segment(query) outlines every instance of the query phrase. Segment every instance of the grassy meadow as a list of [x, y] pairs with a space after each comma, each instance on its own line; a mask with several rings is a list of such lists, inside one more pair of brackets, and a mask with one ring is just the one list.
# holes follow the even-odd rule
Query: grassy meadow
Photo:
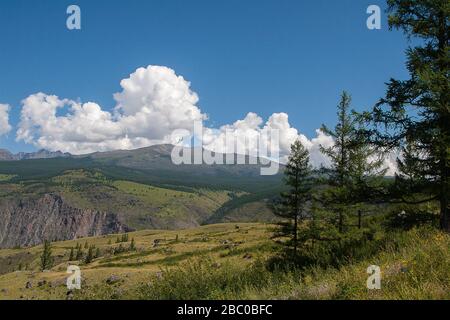
[[[270, 239], [273, 231], [274, 225], [259, 223], [229, 223], [204, 226], [199, 228], [179, 231], [141, 231], [128, 234], [128, 241], [117, 243], [121, 236], [112, 235], [53, 243], [52, 254], [55, 260], [51, 271], [39, 272], [39, 259], [42, 247], [0, 250], [0, 299], [233, 299], [450, 299], [450, 236], [427, 226], [412, 229], [405, 232], [387, 232], [381, 235], [372, 248], [362, 247], [359, 255], [341, 261], [335, 266], [308, 265], [301, 268], [277, 263], [277, 243]], [[86, 255], [88, 245], [99, 249], [99, 256], [87, 264], [82, 261], [68, 261], [71, 248], [80, 245]], [[82, 289], [68, 293], [66, 286], [68, 264], [80, 266], [82, 273]], [[381, 290], [370, 290], [366, 289], [367, 269], [371, 264], [380, 266], [382, 274]], [[136, 249], [129, 250], [133, 238]]]

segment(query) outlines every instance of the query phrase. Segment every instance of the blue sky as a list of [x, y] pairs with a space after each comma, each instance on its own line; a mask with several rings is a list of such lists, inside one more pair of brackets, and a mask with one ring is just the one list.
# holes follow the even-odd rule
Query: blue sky
[[[215, 127], [242, 119], [251, 111], [266, 119], [275, 112], [288, 112], [291, 125], [307, 136], [312, 138], [322, 123], [333, 125], [340, 92], [345, 89], [353, 95], [353, 108], [360, 110], [369, 108], [384, 94], [386, 81], [391, 77], [406, 78], [404, 51], [408, 45], [401, 32], [388, 30], [386, 16], [383, 12], [381, 30], [367, 30], [366, 25], [366, 8], [374, 3], [384, 8], [385, 1], [343, 0], [239, 0], [152, 0], [148, 1], [60, 0], [1, 0], [0, 7], [0, 103], [11, 105], [10, 122], [15, 127], [19, 120], [22, 100], [31, 94], [42, 92], [76, 100], [96, 102], [106, 110], [116, 106], [112, 94], [121, 91], [120, 80], [125, 79], [139, 67], [154, 65], [167, 66], [191, 82], [191, 87], [200, 97], [199, 108], [209, 116], [208, 124]], [[66, 27], [66, 7], [71, 4], [79, 5], [82, 12], [82, 31], [69, 31]], [[5, 137], [0, 137], [0, 147], [16, 152], [35, 150], [34, 146], [15, 141], [15, 129]]]

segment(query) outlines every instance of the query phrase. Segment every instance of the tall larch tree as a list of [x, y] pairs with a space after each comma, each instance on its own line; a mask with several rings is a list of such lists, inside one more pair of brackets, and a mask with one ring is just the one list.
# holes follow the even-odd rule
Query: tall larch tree
[[382, 153], [375, 147], [370, 145], [362, 129], [363, 123], [360, 116], [350, 109], [351, 103], [351, 97], [345, 90], [337, 107], [337, 124], [333, 130], [324, 125], [320, 128], [323, 133], [332, 137], [334, 142], [332, 146], [327, 147], [321, 146], [321, 152], [331, 160], [331, 167], [325, 170], [327, 187], [320, 195], [324, 209], [337, 217], [329, 219], [337, 228], [339, 238], [345, 233], [348, 222], [348, 214], [355, 205], [370, 202], [374, 190], [381, 191], [376, 189], [382, 189], [382, 180], [386, 170], [382, 168], [384, 159]]
[[51, 242], [47, 240], [45, 240], [43, 247], [43, 251], [41, 254], [40, 261], [40, 265], [41, 271], [47, 270], [51, 268], [53, 265], [53, 259], [52, 255]]
[[281, 194], [281, 200], [274, 210], [275, 214], [284, 219], [280, 224], [278, 235], [289, 237], [288, 247], [293, 249], [294, 255], [297, 255], [297, 251], [299, 243], [298, 231], [300, 220], [306, 217], [307, 213], [305, 212], [308, 202], [311, 198], [312, 178], [312, 171], [309, 162], [309, 153], [298, 139], [292, 144], [289, 159], [284, 171], [285, 178], [285, 182], [289, 190]]
[[409, 39], [414, 39], [415, 46], [406, 50], [409, 79], [405, 80], [391, 79], [387, 85], [387, 93], [367, 116], [375, 127], [368, 132], [374, 143], [388, 151], [394, 149], [402, 151], [398, 161], [399, 172], [396, 177], [397, 192], [392, 195], [408, 203], [436, 202], [440, 206], [440, 228], [450, 233], [449, 186], [450, 162], [449, 52], [449, 24], [450, 2], [446, 0], [388, 0], [389, 25], [391, 29], [398, 29], [403, 31]]

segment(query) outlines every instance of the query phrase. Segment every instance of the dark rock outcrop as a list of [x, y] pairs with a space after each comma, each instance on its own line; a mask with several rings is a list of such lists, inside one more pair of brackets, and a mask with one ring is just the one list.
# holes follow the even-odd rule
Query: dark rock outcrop
[[58, 241], [75, 239], [83, 237], [128, 232], [132, 230], [120, 222], [116, 214], [89, 209], [81, 209], [70, 206], [59, 195], [51, 194], [47, 194], [39, 198], [23, 200], [7, 200], [0, 203], [0, 248], [8, 248], [20, 246], [32, 246], [40, 244], [45, 240]]

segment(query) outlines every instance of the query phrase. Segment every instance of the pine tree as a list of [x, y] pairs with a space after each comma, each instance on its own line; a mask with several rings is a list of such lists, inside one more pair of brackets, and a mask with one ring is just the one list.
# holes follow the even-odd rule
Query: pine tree
[[76, 250], [76, 260], [78, 260], [78, 261], [82, 259], [84, 254], [82, 249], [81, 244], [77, 243]]
[[131, 251], [135, 251], [136, 249], [135, 242], [134, 238], [132, 238], [129, 249]]
[[[350, 217], [349, 216], [354, 210], [353, 205], [369, 202], [376, 192], [383, 193], [382, 179], [387, 169], [382, 169], [383, 161], [383, 155], [374, 147], [370, 145], [362, 129], [363, 125], [361, 117], [355, 112], [350, 110], [351, 97], [345, 90], [341, 96], [337, 114], [339, 120], [333, 131], [323, 124], [321, 129], [323, 133], [332, 137], [334, 141], [333, 145], [329, 147], [321, 146], [321, 152], [330, 158], [332, 168], [324, 169], [327, 177], [326, 182], [328, 186], [320, 195], [320, 201], [323, 205], [322, 214], [317, 214], [316, 218], [328, 220], [335, 229], [328, 228], [328, 239], [338, 239], [343, 238], [348, 230]], [[327, 218], [327, 214], [332, 216]]]
[[114, 248], [113, 254], [116, 254], [114, 255], [118, 254], [123, 253], [125, 250], [121, 242], [118, 247]]
[[281, 199], [280, 203], [274, 206], [274, 213], [285, 220], [279, 224], [278, 236], [288, 237], [289, 241], [287, 244], [288, 249], [293, 249], [294, 256], [296, 256], [299, 242], [298, 231], [300, 220], [306, 218], [306, 214], [305, 210], [310, 199], [310, 191], [312, 186], [311, 175], [311, 168], [309, 162], [309, 153], [304, 147], [298, 139], [291, 147], [291, 152], [284, 172], [286, 185], [290, 188], [287, 192], [281, 194]]
[[96, 249], [95, 258], [99, 258], [101, 255], [101, 253], [100, 248], [98, 248]]
[[[396, 182], [402, 192], [392, 194], [393, 198], [399, 199], [407, 203], [439, 202], [441, 229], [450, 232], [449, 184], [450, 166], [450, 108], [448, 104], [450, 99], [449, 80], [449, 23], [450, 7], [447, 0], [388, 0], [389, 24], [391, 29], [401, 29], [410, 38], [420, 39], [417, 46], [409, 48], [407, 52], [407, 67], [411, 78], [403, 81], [392, 79], [388, 84], [386, 96], [374, 107], [373, 112], [365, 114], [374, 124], [373, 130], [368, 130], [368, 134], [375, 137], [372, 142], [388, 150], [396, 149], [404, 152], [398, 160], [400, 173], [396, 176]], [[410, 185], [407, 190], [401, 189], [401, 185]]]
[[88, 249], [88, 252], [85, 258], [85, 261], [83, 261], [87, 264], [91, 263], [94, 258], [94, 252], [95, 246], [91, 245]]
[[69, 256], [69, 260], [67, 261], [73, 261], [74, 259], [74, 249], [75, 248], [71, 247]]
[[42, 254], [41, 255], [40, 262], [40, 266], [42, 271], [47, 270], [51, 268], [53, 264], [53, 259], [52, 255], [51, 242], [47, 240], [45, 240]]

